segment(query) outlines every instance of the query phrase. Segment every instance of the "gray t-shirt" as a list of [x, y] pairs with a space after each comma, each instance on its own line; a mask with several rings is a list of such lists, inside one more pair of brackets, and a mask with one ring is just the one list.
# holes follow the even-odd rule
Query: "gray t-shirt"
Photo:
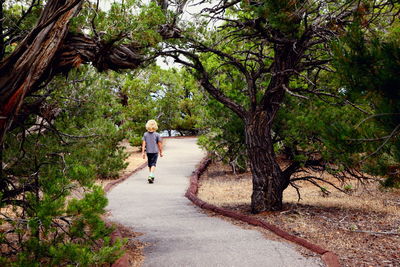
[[146, 142], [146, 153], [157, 153], [159, 152], [157, 143], [162, 141], [161, 136], [156, 132], [145, 132], [143, 137], [142, 140]]

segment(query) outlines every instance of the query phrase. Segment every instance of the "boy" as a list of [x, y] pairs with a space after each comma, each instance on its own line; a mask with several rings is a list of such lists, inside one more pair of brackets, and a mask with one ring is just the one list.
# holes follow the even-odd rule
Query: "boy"
[[146, 128], [147, 132], [144, 133], [142, 145], [142, 155], [145, 160], [145, 150], [147, 155], [148, 160], [149, 174], [148, 181], [151, 185], [154, 181], [154, 173], [158, 157], [158, 152], [160, 155], [160, 157], [163, 157], [162, 148], [162, 140], [160, 136], [157, 132], [158, 126], [155, 120], [149, 120], [146, 124]]

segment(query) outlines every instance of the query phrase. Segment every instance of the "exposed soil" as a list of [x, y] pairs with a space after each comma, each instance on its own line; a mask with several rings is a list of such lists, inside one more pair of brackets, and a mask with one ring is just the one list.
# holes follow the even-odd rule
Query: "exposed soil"
[[146, 245], [142, 242], [138, 241], [136, 238], [142, 235], [142, 233], [135, 232], [131, 229], [120, 224], [113, 223], [114, 226], [118, 229], [122, 236], [126, 241], [125, 248], [125, 252], [128, 257], [129, 266], [134, 267], [140, 267], [144, 261], [144, 257], [143, 250], [145, 246]]
[[[125, 147], [125, 152], [129, 155], [127, 159], [124, 161], [128, 163], [128, 164], [127, 168], [123, 170], [120, 171], [119, 175], [116, 179], [118, 179], [118, 177], [122, 177], [132, 172], [141, 165], [146, 162], [146, 159], [143, 159], [142, 156], [141, 152], [141, 148], [137, 147], [132, 147], [127, 140], [124, 140], [120, 145]], [[114, 179], [113, 180], [107, 179], [97, 179], [95, 184], [102, 185], [103, 189], [109, 182], [116, 180]]]
[[297, 194], [293, 188], [288, 188], [284, 194], [284, 210], [279, 212], [266, 212], [255, 215], [250, 214], [250, 199], [252, 187], [250, 173], [234, 175], [228, 166], [224, 166], [220, 163], [213, 163], [200, 179], [199, 198], [212, 204], [244, 213], [274, 224], [290, 233], [306, 239], [336, 253], [339, 257], [343, 266], [400, 266], [400, 190], [382, 190], [377, 182], [371, 182], [364, 186], [354, 182], [346, 185], [341, 184], [328, 176], [324, 177], [342, 188], [348, 188], [348, 194], [336, 191], [332, 188], [326, 186], [332, 193], [327, 196], [321, 193], [320, 189], [308, 183], [300, 183], [302, 198], [299, 202]]
[[[107, 184], [127, 175], [131, 173], [144, 163], [147, 162], [145, 161], [147, 160], [142, 158], [141, 149], [137, 147], [132, 147], [127, 140], [123, 140], [120, 145], [125, 147], [125, 151], [128, 155], [128, 156], [125, 161], [126, 162], [128, 163], [128, 166], [124, 169], [120, 171], [118, 176], [114, 179], [96, 179], [94, 184], [102, 186], [103, 190], [107, 185]], [[70, 193], [72, 194], [68, 197], [71, 198], [75, 198], [79, 199], [83, 197], [85, 193], [85, 192], [82, 187], [81, 188], [78, 184], [75, 189]]]

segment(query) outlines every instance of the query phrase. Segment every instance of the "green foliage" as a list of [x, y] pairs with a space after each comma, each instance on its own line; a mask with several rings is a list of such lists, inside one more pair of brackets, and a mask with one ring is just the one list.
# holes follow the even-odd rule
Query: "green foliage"
[[400, 45], [398, 31], [399, 27], [396, 23], [390, 28], [386, 36], [376, 32], [369, 32], [362, 30], [359, 24], [355, 23], [341, 39], [334, 44], [336, 65], [341, 83], [347, 96], [351, 99], [363, 99], [369, 102], [373, 109], [371, 115], [357, 125], [361, 127], [375, 129], [365, 133], [365, 138], [370, 143], [365, 167], [370, 173], [386, 176], [388, 180], [382, 184], [394, 186], [397, 174], [400, 169], [400, 142], [398, 137], [400, 124], [400, 76]]
[[[83, 166], [90, 166], [97, 175], [102, 178], [115, 177], [119, 170], [127, 167], [123, 160], [127, 157], [122, 148], [118, 146], [119, 142], [124, 138], [124, 133], [118, 126], [121, 120], [121, 112], [122, 106], [119, 102], [119, 98], [113, 87], [115, 85], [112, 81], [113, 74], [105, 74], [99, 77], [92, 68], [83, 68], [86, 79], [81, 83], [74, 83], [68, 86], [67, 90], [55, 94], [52, 100], [62, 104], [59, 107], [67, 112], [61, 112], [54, 125], [57, 128], [65, 129], [65, 133], [72, 136], [84, 136], [92, 138], [79, 138], [79, 144], [74, 151], [76, 153], [75, 162]], [[76, 80], [82, 79], [83, 71], [82, 74], [77, 73]]]
[[196, 134], [198, 130], [198, 122], [200, 118], [201, 110], [201, 95], [198, 94], [198, 87], [193, 78], [183, 70], [169, 69], [171, 70], [163, 70], [156, 66], [153, 66], [145, 70], [141, 70], [137, 73], [131, 74], [126, 74], [121, 83], [121, 92], [128, 100], [122, 111], [124, 118], [124, 122], [122, 127], [127, 134], [132, 145], [139, 146], [144, 132], [146, 131], [145, 126], [146, 122], [150, 119], [156, 119], [159, 126], [158, 132], [175, 130], [183, 134]]
[[310, 4], [307, 1], [301, 0], [288, 0], [276, 1], [271, 0], [267, 1], [262, 1], [261, 4], [255, 5], [253, 3], [245, 1], [242, 4], [244, 8], [252, 11], [254, 17], [266, 19], [266, 23], [268, 23], [271, 27], [279, 30], [283, 32], [292, 34], [296, 34], [299, 27], [301, 19], [300, 15], [298, 11], [299, 7], [307, 8], [305, 6]]
[[351, 166], [356, 163], [360, 158], [357, 154], [363, 151], [359, 145], [351, 143], [349, 139], [355, 139], [358, 135], [353, 126], [359, 122], [359, 112], [350, 106], [340, 106], [330, 105], [316, 98], [308, 102], [299, 102], [297, 99], [288, 97], [283, 108], [279, 111], [274, 128], [276, 138], [281, 140], [282, 148], [281, 152], [287, 153], [290, 158], [303, 164], [312, 157], [322, 157], [325, 161], [334, 163], [338, 169], [340, 165]]
[[[119, 145], [122, 139], [129, 136], [133, 143], [139, 143], [146, 120], [156, 118], [160, 124], [160, 130], [178, 130], [184, 133], [196, 133], [199, 114], [196, 104], [199, 100], [197, 84], [181, 70], [164, 71], [155, 67], [148, 71], [140, 70], [135, 73], [111, 73], [96, 74], [92, 67], [83, 67], [79, 70], [70, 72], [68, 78], [58, 77], [25, 99], [23, 110], [29, 111], [29, 118], [23, 118], [8, 133], [0, 156], [4, 167], [0, 174], [1, 200], [0, 222], [4, 230], [0, 234], [2, 250], [0, 265], [23, 266], [99, 266], [114, 261], [121, 253], [122, 241], [112, 245], [109, 236], [112, 229], [106, 226], [101, 218], [105, 211], [107, 200], [102, 189], [94, 185], [95, 178], [114, 178], [124, 168], [126, 155]], [[165, 15], [153, 0], [146, 4], [131, 0], [120, 3], [114, 2], [109, 12], [98, 10], [89, 1], [85, 2], [80, 14], [70, 23], [70, 30], [84, 32], [98, 41], [105, 50], [114, 45], [126, 44], [142, 50], [143, 54], [151, 56], [162, 39], [158, 27], [172, 17], [168, 11]], [[22, 16], [21, 6], [26, 7], [33, 1], [9, 1], [1, 18], [5, 31], [15, 27], [17, 36], [5, 38], [6, 52], [10, 53], [29, 30], [34, 26], [42, 8], [41, 4], [31, 10], [18, 26], [13, 24]]]
[[[297, 92], [316, 91], [318, 96], [306, 94], [308, 101], [287, 94], [274, 121], [272, 135], [275, 153], [284, 155], [293, 163], [298, 163], [301, 168], [329, 172], [339, 178], [363, 176], [361, 171], [376, 175], [387, 175], [391, 178], [399, 172], [400, 146], [398, 136], [400, 126], [399, 93], [400, 76], [399, 23], [395, 21], [392, 26], [387, 19], [378, 20], [366, 30], [363, 10], [370, 8], [369, 1], [363, 1], [351, 18], [357, 23], [350, 28], [335, 32], [343, 35], [332, 48], [335, 55], [334, 64], [325, 66], [335, 67], [339, 75], [316, 68], [292, 75], [288, 87]], [[274, 64], [270, 65], [277, 50], [267, 38], [279, 31], [278, 37], [286, 40], [308, 38], [301, 35], [312, 22], [314, 17], [306, 12], [308, 20], [298, 17], [305, 9], [314, 12], [317, 4], [305, 1], [244, 1], [232, 7], [226, 12], [226, 17], [238, 23], [245, 21], [255, 22], [259, 31], [248, 28], [234, 29], [233, 22], [225, 24], [219, 32], [208, 32], [204, 30], [199, 32], [204, 44], [212, 46], [212, 50], [219, 50], [221, 54], [209, 52], [200, 54], [200, 59], [213, 84], [227, 97], [250, 112], [249, 93], [242, 69], [240, 73], [234, 62], [240, 62], [249, 74], [256, 72], [259, 62], [251, 57], [259, 48], [266, 55], [264, 65], [274, 68]], [[200, 139], [201, 145], [211, 151], [224, 157], [229, 158], [228, 162], [242, 151], [235, 143], [244, 141], [243, 125], [231, 131], [232, 125], [237, 125], [237, 118], [220, 104], [216, 108], [209, 99], [206, 110], [216, 118], [213, 120], [207, 117], [205, 121], [211, 125], [207, 134]], [[304, 57], [330, 61], [332, 56], [326, 47], [318, 45], [305, 53]], [[270, 84], [272, 75], [259, 76], [256, 84], [259, 88], [256, 104], [259, 105], [261, 98]], [[338, 11], [338, 2], [320, 3], [323, 7], [319, 15], [333, 14]], [[257, 43], [256, 37], [265, 27], [265, 41]], [[333, 23], [336, 28], [345, 26]], [[223, 57], [222, 52], [232, 57]], [[306, 77], [317, 77], [314, 81]], [[199, 80], [205, 77], [196, 76]], [[247, 155], [243, 154], [244, 162]], [[396, 166], [396, 171], [390, 170]]]
[[222, 160], [226, 164], [228, 164], [232, 167], [233, 171], [237, 171], [242, 172], [247, 170], [248, 159], [247, 158], [247, 153], [245, 145], [244, 128], [244, 123], [237, 115], [217, 101], [213, 99], [208, 99], [207, 104], [205, 108], [203, 120], [201, 122], [202, 128], [207, 129], [207, 132], [199, 137], [198, 143], [202, 147], [213, 154], [218, 160]]
[[[39, 95], [47, 95], [47, 99], [39, 111], [40, 118], [33, 116], [7, 134], [3, 152], [3, 161], [6, 165], [3, 170], [4, 177], [8, 184], [8, 190], [3, 191], [0, 218], [3, 227], [9, 231], [3, 232], [0, 238], [5, 255], [14, 253], [14, 257], [2, 257], [0, 261], [5, 265], [17, 266], [68, 265], [90, 266], [113, 262], [121, 253], [122, 242], [111, 244], [109, 236], [112, 229], [106, 226], [101, 217], [105, 212], [107, 200], [102, 189], [94, 184], [95, 177], [115, 177], [118, 171], [125, 167], [123, 150], [117, 145], [125, 135], [117, 126], [121, 106], [113, 90], [109, 86], [107, 75], [99, 76], [95, 74], [92, 68], [84, 68], [71, 74], [68, 79], [58, 78], [28, 100], [34, 102]], [[71, 194], [81, 196], [77, 199], [72, 199]], [[25, 189], [18, 192], [18, 188]]]
[[353, 190], [353, 186], [350, 184], [346, 185], [343, 187], [343, 189], [346, 193], [347, 192], [351, 192]]
[[4, 36], [0, 37], [4, 43], [5, 55], [0, 56], [6, 56], [12, 52], [17, 47], [17, 43], [23, 39], [24, 37], [31, 29], [36, 23], [39, 17], [42, 8], [42, 4], [38, 3], [32, 7], [32, 9], [26, 14], [27, 7], [31, 5], [32, 1], [26, 0], [9, 0], [5, 1], [2, 1], [3, 11], [0, 15], [0, 19], [2, 23], [3, 28], [2, 29]]
[[120, 2], [113, 2], [110, 10], [106, 12], [101, 10], [96, 10], [94, 3], [86, 2], [83, 9], [78, 16], [74, 18], [71, 26], [74, 31], [83, 31], [87, 32], [92, 36], [98, 34], [102, 34], [102, 41], [106, 44], [133, 44], [139, 47], [149, 47], [154, 46], [159, 43], [162, 39], [157, 30], [160, 25], [166, 23], [166, 17], [158, 5], [154, 1], [144, 4], [140, 1], [134, 0]]
[[[360, 153], [365, 151], [358, 143], [350, 143], [350, 139], [360, 138], [361, 132], [369, 130], [364, 128], [358, 130], [353, 128], [360, 120], [360, 113], [352, 107], [330, 102], [333, 100], [310, 96], [310, 101], [300, 101], [297, 97], [287, 96], [278, 113], [273, 126], [272, 136], [276, 154], [284, 154], [293, 162], [297, 162], [303, 167], [311, 160], [318, 158], [331, 174], [336, 174], [357, 164], [360, 159]], [[202, 126], [207, 129], [207, 133], [199, 139], [199, 144], [214, 154], [219, 158], [241, 170], [246, 170], [248, 160], [245, 146], [244, 123], [239, 117], [222, 104], [214, 100], [208, 99], [205, 108], [204, 118]], [[218, 86], [225, 96], [249, 110], [251, 109], [247, 86], [244, 75], [231, 65], [227, 64], [221, 64], [221, 59], [214, 54], [206, 53], [200, 57], [208, 73], [212, 73], [212, 82]], [[233, 55], [240, 60], [246, 59], [239, 54], [233, 54], [238, 50], [245, 50], [258, 45], [246, 39], [246, 42], [238, 41], [227, 43], [222, 42], [218, 45], [218, 49], [227, 54]], [[330, 93], [344, 96], [339, 90], [330, 88], [337, 88], [336, 80], [332, 81], [332, 77], [320, 75], [319, 86]], [[270, 75], [264, 75], [258, 81], [259, 91], [257, 97], [258, 104], [270, 82]], [[301, 88], [308, 89], [309, 85], [300, 78], [291, 78], [290, 88]], [[248, 72], [259, 63], [254, 61], [246, 60]], [[272, 54], [270, 49], [264, 47], [266, 55]], [[266, 58], [265, 64], [269, 64], [270, 59]], [[282, 8], [277, 3], [275, 8]], [[223, 34], [223, 30], [217, 34]]]
[[[244, 128], [244, 124], [243, 120], [231, 110], [213, 98], [207, 92], [202, 92], [205, 96], [202, 112], [203, 116], [199, 122], [200, 128], [205, 131], [199, 138], [198, 144], [208, 151], [216, 158], [231, 166], [232, 170], [240, 172], [246, 171], [248, 166], [247, 152], [245, 144]], [[201, 59], [208, 72], [213, 74], [211, 79], [214, 84], [218, 84], [220, 90], [228, 97], [237, 103], [249, 109], [249, 99], [246, 90], [246, 83], [245, 78], [237, 69], [230, 65], [226, 64], [221, 64], [221, 59], [213, 53], [205, 53], [201, 55]], [[230, 54], [234, 53], [237, 49], [243, 48], [244, 49], [252, 45], [251, 43], [239, 42], [237, 43], [222, 43], [217, 47], [225, 53]], [[211, 33], [210, 38], [221, 38], [221, 36], [215, 36], [217, 33]], [[192, 74], [195, 78], [197, 74]]]

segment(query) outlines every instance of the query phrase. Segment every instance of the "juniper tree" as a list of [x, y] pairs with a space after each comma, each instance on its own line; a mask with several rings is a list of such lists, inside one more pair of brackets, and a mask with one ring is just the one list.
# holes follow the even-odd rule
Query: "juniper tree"
[[[279, 165], [274, 151], [273, 132], [274, 123], [286, 95], [307, 98], [302, 94], [328, 95], [315, 84], [320, 74], [329, 70], [331, 56], [328, 52], [330, 42], [342, 34], [355, 17], [362, 17], [366, 26], [378, 17], [394, 18], [396, 11], [390, 8], [394, 4], [390, 1], [219, 1], [201, 12], [210, 20], [218, 20], [223, 22], [219, 29], [210, 33], [204, 25], [188, 27], [183, 33], [182, 43], [172, 43], [164, 53], [194, 71], [199, 82], [210, 95], [234, 112], [244, 122], [246, 147], [253, 178], [252, 211], [256, 213], [267, 210], [282, 210], [282, 193], [290, 183], [290, 177], [299, 170], [300, 164], [295, 162], [283, 170]], [[293, 80], [302, 80], [307, 85], [296, 88]], [[304, 163], [310, 165], [320, 164], [311, 159]], [[227, 76], [221, 82], [217, 75]], [[235, 77], [230, 77], [230, 73], [240, 73]], [[210, 64], [210, 58], [214, 59]]]
[[[113, 261], [120, 255], [119, 244], [111, 245], [109, 237], [110, 230], [100, 217], [104, 212], [107, 201], [101, 188], [94, 185], [94, 177], [113, 177], [123, 166], [124, 155], [118, 145], [123, 136], [118, 126], [121, 107], [120, 96], [107, 85], [107, 78], [94, 77], [93, 68], [84, 68], [76, 73], [69, 71], [87, 62], [99, 71], [137, 68], [142, 63], [155, 57], [151, 48], [164, 38], [172, 38], [176, 33], [162, 9], [152, 2], [139, 12], [137, 1], [130, 1], [128, 5], [115, 3], [107, 14], [88, 2], [76, 1], [1, 1], [0, 23], [0, 43], [1, 47], [0, 70], [0, 135], [1, 153], [0, 174], [1, 222], [6, 231], [1, 233], [2, 253], [1, 263], [25, 266], [31, 264], [56, 265], [95, 265]], [[71, 195], [77, 188], [86, 192], [80, 200], [71, 199]], [[69, 74], [67, 81], [58, 74]]]
[[[90, 4], [82, 9], [83, 0], [69, 0], [61, 1], [49, 0], [43, 7], [35, 26], [22, 36], [15, 49], [0, 61], [0, 141], [15, 119], [15, 115], [19, 112], [26, 96], [35, 92], [41, 84], [52, 79], [56, 74], [65, 73], [83, 63], [90, 63], [100, 71], [110, 70], [135, 69], [142, 63], [155, 57], [150, 52], [152, 47], [164, 39], [180, 36], [179, 32], [175, 27], [175, 20], [173, 15], [167, 16], [154, 1], [138, 15], [134, 12], [139, 3], [135, 1], [129, 2], [127, 6], [115, 3], [108, 16], [97, 7]], [[32, 1], [30, 7], [40, 5], [40, 1]], [[109, 24], [113, 21], [119, 21], [115, 28]], [[81, 29], [86, 27], [91, 34], [85, 34]], [[11, 36], [3, 36], [1, 40], [10, 40]], [[180, 12], [181, 8], [178, 4], [176, 12]]]
[[5, 137], [3, 160], [3, 180], [9, 185], [1, 192], [0, 221], [3, 230], [0, 236], [2, 251], [1, 264], [6, 266], [10, 265], [23, 266], [34, 264], [49, 265], [82, 265], [86, 266], [100, 264], [107, 262], [111, 263], [121, 254], [120, 247], [121, 243], [111, 244], [110, 236], [112, 229], [106, 226], [101, 216], [104, 214], [107, 200], [102, 189], [94, 184], [94, 178], [110, 178], [116, 175], [118, 171], [124, 167], [124, 153], [118, 144], [125, 135], [115, 127], [120, 107], [117, 97], [103, 84], [105, 79], [94, 76], [94, 71], [70, 73], [70, 79], [58, 78], [32, 96], [26, 98], [27, 105], [45, 95], [46, 99], [38, 110], [23, 122], [11, 128]]

